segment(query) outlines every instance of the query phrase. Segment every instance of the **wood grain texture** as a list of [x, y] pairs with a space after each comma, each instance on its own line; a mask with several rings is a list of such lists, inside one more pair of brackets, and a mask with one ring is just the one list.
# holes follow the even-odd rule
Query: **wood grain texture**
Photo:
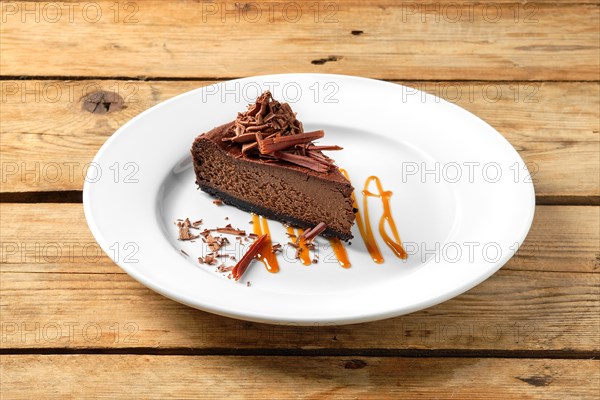
[[[0, 124], [2, 160], [2, 192], [12, 192], [81, 190], [85, 171], [97, 151], [107, 138], [124, 123], [147, 108], [183, 92], [212, 83], [204, 81], [163, 81], [153, 82], [131, 81], [52, 81], [0, 81], [0, 95], [2, 102]], [[598, 83], [580, 83], [402, 82], [406, 85], [438, 95], [463, 107], [481, 117], [501, 132], [521, 154], [535, 172], [534, 180], [537, 196], [562, 196], [583, 197], [600, 195], [599, 111], [596, 106], [600, 100]], [[82, 97], [100, 90], [116, 93], [124, 99], [124, 108], [105, 114], [91, 113], [82, 109]]]
[[402, 398], [471, 399], [588, 399], [596, 397], [600, 375], [600, 360], [477, 359], [399, 358], [380, 358], [368, 357], [357, 359], [334, 357], [196, 357], [129, 355], [60, 355], [1, 356], [3, 366], [1, 374], [3, 399], [58, 398], [88, 398], [103, 399], [158, 398], [200, 399], [229, 398], [256, 399], [272, 398], [323, 399], [371, 398], [394, 399]]
[[450, 301], [410, 315], [371, 323], [345, 326], [283, 327], [239, 321], [202, 312], [179, 304], [152, 292], [130, 278], [102, 254], [87, 230], [80, 204], [1, 204], [0, 208], [2, 255], [0, 294], [2, 342], [6, 349], [31, 348], [115, 348], [264, 349], [439, 349], [582, 352], [600, 351], [599, 249], [598, 244], [600, 207], [539, 206], [531, 233], [521, 251], [501, 270], [481, 285]]
[[45, 2], [28, 3], [32, 13], [24, 13], [25, 3], [3, 3], [3, 23], [0, 28], [3, 41], [2, 74], [10, 76], [91, 76], [209, 77], [234, 77], [286, 72], [327, 72], [393, 79], [557, 80], [597, 80], [599, 71], [597, 23], [599, 10], [596, 4], [557, 5], [549, 4], [454, 3], [434, 2], [427, 4], [399, 2], [366, 2], [348, 1], [296, 3], [291, 9], [286, 2], [271, 9], [263, 3], [212, 2], [180, 1], [174, 4], [157, 1], [117, 3], [118, 13], [112, 1], [94, 2], [94, 7], [85, 9], [85, 4], [74, 6], [72, 14], [65, 4], [56, 11]]

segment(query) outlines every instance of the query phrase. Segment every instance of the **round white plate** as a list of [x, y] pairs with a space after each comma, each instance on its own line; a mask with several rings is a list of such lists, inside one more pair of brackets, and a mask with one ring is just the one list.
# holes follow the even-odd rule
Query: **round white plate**
[[[88, 170], [83, 194], [85, 214], [92, 233], [104, 251], [133, 278], [169, 298], [209, 312], [252, 321], [291, 324], [339, 324], [369, 321], [405, 314], [445, 301], [479, 284], [506, 263], [526, 237], [534, 215], [535, 196], [529, 173], [520, 156], [496, 130], [464, 109], [428, 94], [392, 83], [356, 77], [319, 74], [284, 74], [229, 81], [184, 93], [147, 110], [124, 125], [102, 147]], [[396, 224], [410, 256], [405, 262], [395, 257], [376, 232], [382, 208], [378, 199], [369, 200], [371, 223], [386, 262], [377, 265], [371, 260], [355, 224], [354, 238], [346, 249], [353, 267], [344, 270], [338, 264], [326, 240], [318, 239], [319, 263], [306, 266], [286, 255], [279, 255], [280, 272], [272, 275], [258, 261], [253, 263], [240, 282], [234, 282], [211, 266], [199, 264], [197, 257], [208, 251], [200, 240], [193, 243], [177, 241], [177, 218], [204, 219], [204, 227], [212, 228], [228, 224], [251, 231], [250, 215], [233, 207], [214, 205], [211, 197], [196, 188], [189, 149], [195, 137], [213, 127], [231, 120], [265, 89], [270, 89], [277, 100], [289, 102], [307, 130], [324, 129], [327, 135], [319, 143], [341, 145], [345, 150], [329, 153], [349, 174], [362, 207], [361, 191], [367, 176], [377, 175], [386, 189], [392, 191], [391, 205]], [[273, 242], [287, 243], [284, 227], [279, 222], [269, 221]], [[244, 248], [231, 248], [231, 253], [240, 256]]]

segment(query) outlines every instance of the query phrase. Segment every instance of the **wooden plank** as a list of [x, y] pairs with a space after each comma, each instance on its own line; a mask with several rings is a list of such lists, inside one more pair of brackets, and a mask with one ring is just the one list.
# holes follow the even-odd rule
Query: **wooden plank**
[[278, 3], [270, 8], [268, 3], [205, 2], [179, 1], [176, 6], [156, 1], [118, 3], [103, 1], [69, 7], [67, 3], [2, 3], [3, 21], [0, 30], [3, 40], [2, 73], [9, 76], [89, 76], [211, 77], [232, 77], [287, 72], [316, 72], [341, 73], [389, 79], [407, 79], [544, 80], [597, 80], [599, 71], [597, 23], [599, 10], [596, 3], [571, 5], [432, 2], [422, 4], [411, 2], [364, 2], [356, 0], [314, 3]]
[[[103, 142], [126, 121], [151, 106], [183, 92], [212, 83], [203, 81], [166, 81], [152, 82], [130, 81], [1, 81], [0, 88], [2, 103], [0, 125], [2, 160], [2, 192], [81, 190], [86, 168]], [[599, 113], [596, 106], [600, 100], [598, 83], [551, 83], [435, 82], [404, 82], [408, 85], [439, 95], [471, 111], [486, 120], [506, 137], [536, 171], [534, 179], [538, 196], [569, 196], [580, 197], [600, 195], [600, 155], [598, 151]], [[124, 99], [126, 107], [107, 114], [90, 113], [82, 108], [82, 99], [85, 95], [100, 90], [114, 92]]]
[[522, 251], [500, 271], [481, 285], [450, 301], [410, 315], [372, 323], [346, 326], [283, 327], [239, 321], [202, 312], [176, 303], [150, 291], [127, 276], [105, 256], [95, 257], [93, 240], [87, 231], [80, 206], [72, 204], [1, 204], [2, 268], [0, 274], [1, 340], [5, 348], [181, 348], [211, 349], [216, 348], [327, 349], [445, 349], [583, 352], [600, 350], [599, 250], [598, 245], [599, 207], [538, 207], [535, 224]]
[[338, 357], [210, 357], [127, 355], [15, 355], [2, 357], [2, 399], [61, 398], [93, 398], [97, 399], [138, 398], [170, 398], [189, 399], [240, 398], [246, 399], [283, 398], [314, 399], [369, 398], [396, 399], [400, 398], [473, 399], [575, 399], [596, 398], [600, 375], [600, 360], [584, 360], [415, 358], [382, 358], [368, 357], [357, 359]]

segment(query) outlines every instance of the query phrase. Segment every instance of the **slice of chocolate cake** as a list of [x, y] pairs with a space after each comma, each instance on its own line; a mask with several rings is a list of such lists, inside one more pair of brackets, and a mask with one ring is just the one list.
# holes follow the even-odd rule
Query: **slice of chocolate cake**
[[334, 164], [332, 159], [322, 153], [327, 150], [341, 150], [338, 146], [316, 146], [312, 141], [324, 137], [324, 131], [305, 132], [288, 104], [275, 101], [269, 92], [265, 92], [243, 113], [239, 113], [235, 121], [217, 127], [197, 137], [192, 146], [192, 154], [197, 183], [202, 190], [238, 208], [302, 228], [311, 228], [322, 222], [327, 226], [322, 235], [348, 240], [352, 238], [351, 229], [355, 218], [351, 194], [354, 188]]

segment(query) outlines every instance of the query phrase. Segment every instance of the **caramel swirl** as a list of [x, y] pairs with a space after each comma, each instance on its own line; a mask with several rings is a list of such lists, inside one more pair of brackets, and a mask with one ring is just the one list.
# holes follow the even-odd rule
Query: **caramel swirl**
[[[379, 231], [384, 241], [395, 254], [398, 258], [405, 259], [409, 256], [404, 249], [397, 230], [396, 225], [391, 212], [390, 199], [393, 193], [390, 191], [385, 191], [379, 178], [375, 176], [371, 176], [366, 180], [363, 192], [363, 198], [365, 210], [365, 218], [368, 218], [367, 213], [368, 208], [367, 201], [368, 197], [376, 197], [382, 199], [383, 208], [384, 210], [379, 222]], [[371, 193], [368, 189], [371, 182], [375, 182], [378, 192], [377, 194]], [[394, 237], [393, 240], [387, 233], [385, 227], [386, 222]]]
[[[393, 251], [396, 256], [402, 259], [406, 259], [408, 255], [403, 247], [398, 231], [391, 212], [390, 199], [393, 193], [390, 191], [385, 191], [379, 178], [375, 176], [369, 176], [366, 181], [362, 192], [363, 196], [364, 221], [361, 215], [356, 198], [354, 193], [352, 193], [353, 206], [356, 210], [356, 221], [362, 238], [373, 261], [379, 264], [383, 263], [384, 259], [374, 236], [370, 222], [368, 202], [369, 197], [381, 198], [384, 210], [378, 225], [379, 232], [387, 246]], [[375, 182], [377, 189], [377, 194], [369, 191], [370, 182]], [[393, 240], [387, 233], [385, 227], [386, 223], [393, 234]], [[347, 171], [340, 168], [340, 172], [350, 181]]]

